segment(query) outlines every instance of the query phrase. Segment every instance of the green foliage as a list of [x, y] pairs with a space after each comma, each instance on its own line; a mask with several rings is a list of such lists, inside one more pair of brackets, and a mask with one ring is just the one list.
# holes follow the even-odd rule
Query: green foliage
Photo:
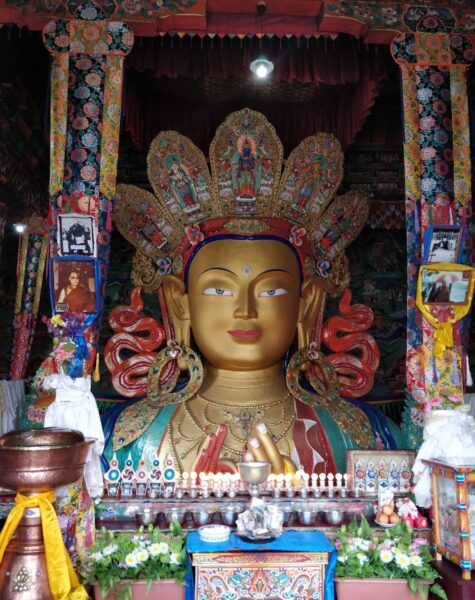
[[[424, 599], [427, 595], [428, 589], [422, 581], [433, 581], [441, 576], [431, 566], [432, 558], [430, 548], [426, 539], [415, 536], [413, 530], [405, 523], [401, 521], [392, 528], [385, 531], [384, 536], [377, 537], [363, 516], [360, 525], [355, 518], [349, 526], [343, 526], [339, 529], [336, 544], [338, 553], [337, 558], [336, 576], [346, 578], [373, 578], [406, 579], [410, 590], [415, 595], [418, 591]], [[429, 590], [444, 600], [448, 598], [439, 584], [433, 584]]]
[[130, 600], [132, 596], [132, 587], [130, 581], [146, 581], [148, 591], [153, 582], [168, 578], [174, 579], [178, 583], [184, 584], [186, 572], [185, 534], [177, 522], [171, 524], [169, 533], [165, 534], [161, 530], [150, 525], [146, 530], [141, 526], [135, 535], [125, 534], [115, 534], [103, 528], [100, 537], [94, 546], [90, 548], [85, 561], [86, 570], [88, 574], [87, 582], [98, 582], [103, 597], [112, 592], [113, 600]]

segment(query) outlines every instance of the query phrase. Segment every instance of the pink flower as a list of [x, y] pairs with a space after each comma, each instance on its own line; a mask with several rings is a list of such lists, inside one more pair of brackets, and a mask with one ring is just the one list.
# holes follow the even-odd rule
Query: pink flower
[[300, 226], [296, 225], [294, 226], [293, 226], [290, 233], [289, 240], [293, 245], [298, 247], [302, 245], [303, 241], [302, 237], [303, 238], [306, 234], [306, 230], [302, 227], [298, 227]]
[[185, 232], [189, 241], [190, 241], [191, 245], [194, 246], [204, 240], [204, 235], [201, 231], [199, 227], [199, 225], [193, 225], [186, 228], [185, 227]]

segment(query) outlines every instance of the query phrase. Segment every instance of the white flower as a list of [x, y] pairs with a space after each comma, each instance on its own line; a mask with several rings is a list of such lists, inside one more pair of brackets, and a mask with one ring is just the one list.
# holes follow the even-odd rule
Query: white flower
[[181, 556], [180, 553], [171, 553], [170, 558], [170, 564], [180, 564], [181, 560]]
[[408, 569], [411, 563], [411, 561], [408, 555], [400, 552], [397, 552], [395, 556], [395, 560], [396, 564], [404, 570]]
[[128, 554], [125, 559], [125, 564], [126, 562], [127, 567], [132, 568], [136, 566], [137, 566], [137, 557], [135, 553], [134, 552]]
[[147, 550], [144, 549], [140, 549], [136, 554], [136, 555], [138, 562], [144, 562], [149, 559], [149, 554]]
[[[91, 553], [91, 558], [96, 561], [100, 561], [102, 560], [104, 556], [102, 552]], [[107, 557], [107, 554], [106, 555]]]
[[132, 541], [135, 543], [139, 543], [144, 541], [145, 537], [144, 535], [135, 535], [132, 537]]
[[165, 554], [169, 552], [169, 546], [166, 542], [162, 542], [158, 544], [158, 552], [161, 554]]
[[342, 563], [344, 563], [348, 560], [348, 556], [346, 555], [339, 555], [337, 558], [338, 561]]
[[160, 544], [158, 543], [154, 543], [150, 545], [149, 550], [150, 554], [153, 556], [157, 556], [161, 553], [160, 548]]
[[104, 548], [103, 551], [104, 556], [109, 556], [111, 555], [118, 550], [118, 546], [114, 544], [110, 544]]
[[366, 552], [369, 550], [370, 544], [369, 540], [359, 539], [358, 538], [356, 542], [358, 547], [358, 548], [364, 552]]
[[386, 548], [381, 550], [380, 554], [380, 558], [383, 563], [388, 563], [392, 561], [393, 559], [393, 554], [391, 550]]
[[423, 564], [423, 559], [418, 555], [413, 555], [410, 557], [410, 561], [413, 566], [418, 567], [422, 566]]
[[365, 554], [361, 553], [357, 553], [357, 557], [361, 566], [366, 562], [368, 561], [368, 557]]

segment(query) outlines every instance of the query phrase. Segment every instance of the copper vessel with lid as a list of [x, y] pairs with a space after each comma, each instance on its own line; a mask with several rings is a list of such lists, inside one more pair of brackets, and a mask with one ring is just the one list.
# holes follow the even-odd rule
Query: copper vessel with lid
[[[74, 483], [82, 476], [89, 449], [95, 440], [90, 438], [85, 439], [82, 433], [73, 430], [54, 428], [45, 428], [36, 430], [21, 430], [9, 432], [0, 438], [0, 486], [28, 496], [53, 490], [57, 487]], [[0, 566], [0, 599], [5, 600], [48, 600], [52, 598], [48, 581], [40, 513], [39, 508], [27, 508], [6, 550]]]

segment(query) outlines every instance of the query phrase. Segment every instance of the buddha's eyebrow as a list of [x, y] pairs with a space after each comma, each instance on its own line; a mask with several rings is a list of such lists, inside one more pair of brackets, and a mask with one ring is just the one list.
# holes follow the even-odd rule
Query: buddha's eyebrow
[[206, 269], [200, 274], [203, 274], [209, 271], [214, 270], [218, 270], [228, 272], [236, 276], [236, 273], [229, 269], [221, 267], [211, 267]]
[[260, 273], [259, 274], [258, 276], [268, 273], [275, 272], [283, 272], [289, 274], [291, 273], [288, 270], [284, 269], [279, 269], [275, 268], [277, 269], [269, 269], [264, 271]]

